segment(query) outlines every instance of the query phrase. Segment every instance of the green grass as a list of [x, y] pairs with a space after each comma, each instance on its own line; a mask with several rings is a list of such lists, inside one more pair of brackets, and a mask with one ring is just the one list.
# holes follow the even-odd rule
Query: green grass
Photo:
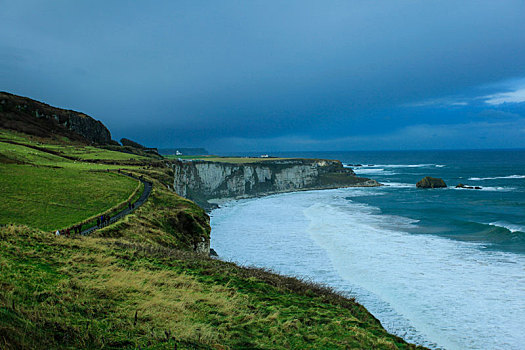
[[272, 158], [250, 157], [222, 157], [213, 155], [197, 156], [184, 156], [168, 155], [163, 156], [168, 159], [173, 159], [196, 160], [202, 160], [214, 162], [229, 163], [237, 164], [252, 163], [262, 162], [269, 161], [282, 160], [293, 159], [291, 158]]
[[205, 160], [210, 159], [219, 158], [219, 156], [213, 155], [193, 155], [195, 156], [189, 155], [175, 155], [172, 154], [168, 155], [164, 155], [162, 156], [168, 159], [185, 159], [189, 160], [194, 159], [199, 159]]
[[[34, 227], [9, 225], [0, 228], [0, 349], [62, 348], [197, 349], [397, 349], [416, 348], [401, 339], [387, 333], [376, 319], [360, 305], [327, 289], [291, 278], [212, 259], [191, 252], [197, 244], [210, 238], [209, 218], [202, 208], [172, 192], [173, 170], [154, 160], [143, 160], [148, 166], [119, 165], [115, 163], [129, 160], [117, 152], [93, 149], [88, 146], [49, 143], [19, 134], [0, 131], [0, 184], [5, 200], [0, 203], [0, 224], [21, 222]], [[99, 171], [122, 167], [153, 182], [153, 190], [148, 201], [134, 212], [116, 223], [97, 231], [90, 237], [58, 237], [38, 229], [50, 230], [82, 221], [111, 207], [132, 195], [139, 196], [136, 181], [113, 172]], [[226, 162], [256, 162], [274, 159], [219, 158]], [[23, 144], [27, 146], [2, 142], [2, 138]], [[66, 159], [73, 156], [79, 160]]]
[[114, 151], [90, 146], [81, 146], [59, 145], [48, 145], [45, 147], [51, 150], [60, 152], [66, 156], [78, 158], [84, 160], [105, 160], [110, 161], [114, 160], [118, 161], [133, 160], [148, 160], [149, 158], [139, 155], [121, 152]]
[[137, 181], [130, 178], [112, 173], [84, 171], [67, 168], [38, 167], [30, 165], [2, 164], [0, 168], [0, 186], [3, 197], [0, 203], [0, 224], [15, 223], [27, 225], [45, 230], [52, 230], [66, 227], [79, 222], [93, 215], [106, 211], [116, 204], [126, 200], [137, 186]]
[[121, 240], [84, 237], [75, 239], [54, 236], [24, 227], [0, 227], [0, 286], [0, 348], [125, 348], [180, 349], [336, 349], [340, 348], [371, 349], [406, 349], [415, 347], [386, 332], [381, 326], [362, 306], [318, 286], [255, 269], [250, 269], [180, 251], [163, 248], [157, 245], [131, 243]]
[[[3, 199], [0, 203], [0, 224], [12, 223], [25, 224], [45, 230], [53, 230], [63, 228], [82, 222], [92, 216], [106, 212], [114, 214], [115, 210], [107, 212], [118, 204], [128, 199], [137, 187], [137, 181], [121, 175], [107, 173], [107, 169], [115, 169], [123, 167], [112, 162], [123, 160], [136, 160], [144, 157], [82, 145], [47, 143], [41, 139], [37, 140], [29, 136], [10, 131], [0, 130], [0, 156], [0, 186], [3, 190]], [[88, 159], [106, 159], [110, 164], [102, 162], [98, 163], [86, 161]], [[137, 169], [139, 166], [126, 166], [126, 169]], [[68, 159], [75, 156], [78, 160]], [[140, 196], [138, 190], [136, 196]]]
[[19, 143], [24, 145], [42, 148], [66, 157], [78, 158], [79, 160], [88, 161], [90, 160], [95, 161], [103, 160], [112, 161], [146, 161], [151, 159], [144, 156], [110, 150], [102, 148], [80, 144], [72, 144], [65, 141], [59, 144], [57, 141], [44, 140], [34, 137], [29, 136], [13, 131], [0, 129], [0, 141], [7, 140]]
[[281, 160], [286, 160], [291, 158], [270, 158], [250, 157], [219, 157], [211, 160], [209, 161], [227, 163], [239, 164], [250, 163], [254, 163], [270, 161]]
[[34, 149], [21, 145], [8, 143], [0, 141], [0, 153], [4, 158], [16, 163], [16, 162], [33, 164], [37, 165], [58, 166], [57, 164], [65, 163], [68, 164], [73, 163], [72, 161], [56, 155]]
[[191, 201], [179, 196], [167, 188], [171, 179], [168, 175], [169, 169], [146, 170], [142, 169], [134, 171], [136, 175], [143, 175], [148, 180], [153, 182], [153, 188], [148, 201], [132, 214], [119, 222], [97, 231], [93, 235], [97, 237], [120, 238], [137, 242], [145, 242], [171, 248], [186, 250], [193, 250], [195, 246], [204, 240], [209, 240], [211, 229], [209, 223], [209, 218], [203, 209]]
[[[115, 159], [108, 160], [109, 163], [94, 163], [87, 160], [82, 161], [78, 160], [73, 160], [54, 154], [22, 145], [5, 142], [0, 141], [0, 163], [16, 163], [29, 164], [41, 166], [67, 168], [81, 170], [95, 170], [118, 169], [123, 167], [123, 165], [115, 164], [111, 164]], [[39, 145], [38, 147], [51, 150], [54, 145]], [[139, 166], [125, 165], [125, 167], [131, 169], [136, 168]], [[121, 153], [119, 152], [107, 151], [114, 153]]]

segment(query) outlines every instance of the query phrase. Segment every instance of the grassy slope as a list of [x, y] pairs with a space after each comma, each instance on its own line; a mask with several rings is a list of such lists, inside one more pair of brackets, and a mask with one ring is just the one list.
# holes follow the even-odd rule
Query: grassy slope
[[[97, 164], [75, 161], [45, 151], [24, 146], [0, 141], [0, 186], [3, 196], [0, 206], [0, 224], [13, 223], [22, 223], [45, 230], [52, 230], [66, 227], [80, 222], [89, 217], [106, 211], [117, 204], [126, 200], [138, 185], [137, 181], [129, 178], [112, 173], [102, 172], [108, 168], [101, 164]], [[29, 140], [23, 139], [19, 134], [10, 141], [30, 144]], [[56, 149], [60, 145], [45, 145], [40, 144], [39, 148]]]
[[121, 239], [73, 238], [57, 237], [24, 227], [13, 227], [0, 228], [0, 265], [2, 269], [0, 303], [0, 347], [15, 348], [32, 348], [79, 347], [86, 348], [115, 347], [173, 349], [175, 344], [180, 348], [264, 348], [268, 349], [291, 348], [315, 348], [319, 349], [342, 348], [384, 349], [413, 348], [396, 337], [388, 334], [364, 308], [327, 290], [292, 279], [270, 274], [260, 270], [240, 268], [234, 265], [155, 245], [128, 243]]
[[0, 167], [0, 186], [3, 190], [3, 196], [0, 202], [0, 224], [15, 223], [22, 223], [45, 230], [51, 230], [63, 228], [82, 221], [88, 217], [107, 210], [119, 202], [125, 201], [137, 186], [137, 181], [112, 173], [80, 171], [74, 169], [60, 168], [36, 167], [28, 165], [18, 165], [8, 164]]
[[152, 171], [142, 171], [134, 170], [137, 175], [142, 174], [154, 184], [149, 200], [140, 208], [123, 220], [96, 232], [94, 237], [119, 238], [131, 241], [160, 245], [164, 247], [188, 250], [194, 250], [196, 244], [205, 240], [209, 240], [210, 232], [209, 219], [204, 210], [192, 202], [173, 193], [160, 181], [154, 175]]
[[0, 129], [0, 141], [10, 141], [30, 146], [38, 147], [42, 147], [50, 151], [58, 153], [59, 155], [76, 158], [83, 160], [100, 160], [113, 161], [138, 160], [149, 161], [150, 158], [134, 154], [125, 153], [97, 147], [71, 142], [67, 139], [63, 139], [62, 142], [44, 139], [34, 136], [30, 136], [10, 130], [6, 130]]
[[[204, 211], [192, 202], [178, 196], [169, 189], [172, 179], [172, 171], [153, 162], [151, 166], [125, 166], [128, 171], [145, 176], [154, 183], [153, 191], [147, 203], [125, 219], [96, 233], [93, 237], [68, 238], [55, 236], [26, 226], [7, 226], [0, 229], [0, 348], [144, 348], [173, 349], [176, 343], [179, 348], [212, 348], [217, 349], [240, 348], [315, 348], [319, 349], [342, 348], [414, 348], [397, 337], [388, 334], [361, 305], [317, 286], [258, 270], [244, 268], [191, 253], [195, 243], [209, 237], [210, 230], [208, 218]], [[67, 171], [82, 171], [109, 166], [105, 164], [68, 161], [37, 152], [27, 156], [26, 161], [50, 164], [58, 161], [68, 164]], [[117, 156], [109, 154], [107, 162], [115, 162]], [[7, 158], [13, 160], [13, 153]]]

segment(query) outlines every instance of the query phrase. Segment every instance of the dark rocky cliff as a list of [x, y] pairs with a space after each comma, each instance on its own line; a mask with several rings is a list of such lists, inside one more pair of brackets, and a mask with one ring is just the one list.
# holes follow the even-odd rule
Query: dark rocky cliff
[[0, 128], [10, 129], [41, 137], [48, 137], [65, 136], [72, 140], [98, 144], [107, 144], [111, 142], [111, 135], [109, 131], [102, 123], [83, 113], [57, 108], [28, 98], [15, 95], [4, 92], [0, 92]]
[[195, 201], [204, 207], [209, 207], [209, 201], [228, 198], [244, 198], [276, 193], [316, 189], [326, 189], [343, 187], [372, 186], [380, 186], [375, 180], [357, 177], [351, 169], [344, 168], [340, 162], [336, 160], [302, 159], [276, 159], [257, 162], [239, 164], [205, 161], [176, 161], [172, 164], [174, 172], [174, 189], [180, 195]]

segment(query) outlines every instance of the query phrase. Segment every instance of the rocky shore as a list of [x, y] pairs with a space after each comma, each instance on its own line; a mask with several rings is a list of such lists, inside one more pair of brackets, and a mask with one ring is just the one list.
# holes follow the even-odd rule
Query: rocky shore
[[346, 187], [368, 187], [381, 186], [377, 181], [366, 178], [357, 177], [351, 169], [344, 168], [341, 162], [336, 160], [304, 159], [273, 159], [256, 162], [244, 163], [231, 163], [208, 161], [174, 161], [172, 165], [174, 176], [174, 189], [178, 194], [194, 201], [208, 209], [215, 207], [217, 202], [226, 199], [237, 199], [255, 197], [279, 193], [309, 190], [330, 189]]

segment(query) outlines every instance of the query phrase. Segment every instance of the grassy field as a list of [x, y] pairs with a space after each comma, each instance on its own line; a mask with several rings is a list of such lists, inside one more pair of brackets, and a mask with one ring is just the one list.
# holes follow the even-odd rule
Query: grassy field
[[211, 155], [194, 155], [196, 156], [188, 155], [175, 155], [172, 154], [168, 155], [162, 155], [167, 159], [183, 159], [190, 160], [194, 159], [205, 160], [211, 160], [215, 158], [219, 158], [219, 156]]
[[240, 268], [236, 265], [154, 245], [131, 243], [120, 240], [83, 237], [75, 239], [57, 237], [24, 227], [0, 227], [0, 264], [2, 268], [0, 300], [0, 348], [121, 348], [182, 349], [332, 349], [340, 348], [381, 349], [414, 348], [395, 336], [389, 335], [362, 306], [320, 287], [255, 269]]
[[[72, 160], [59, 155], [47, 152], [44, 150], [51, 150], [54, 145], [38, 145], [42, 150], [33, 148], [19, 144], [14, 144], [0, 141], [0, 164], [7, 164], [12, 163], [17, 164], [27, 164], [39, 166], [67, 168], [81, 170], [96, 170], [119, 169], [124, 167], [132, 169], [138, 167], [128, 164], [122, 165], [117, 162], [113, 153], [121, 153], [119, 152], [109, 151], [108, 157], [105, 161], [94, 163], [89, 159], [79, 160]], [[104, 154], [105, 150], [101, 150], [101, 155]], [[134, 158], [129, 160], [138, 161]], [[129, 155], [124, 153], [124, 157]], [[99, 159], [103, 160], [104, 158]]]
[[148, 158], [143, 156], [132, 154], [114, 151], [90, 146], [80, 146], [58, 145], [49, 145], [45, 148], [56, 151], [60, 152], [66, 156], [78, 158], [84, 160], [115, 160], [119, 161], [128, 160], [148, 160]]
[[202, 160], [216, 162], [230, 163], [237, 164], [252, 163], [270, 161], [292, 159], [290, 158], [272, 158], [250, 157], [222, 157], [213, 155], [199, 156], [186, 156], [166, 155], [165, 158], [169, 159], [173, 159], [196, 160]]
[[147, 161], [151, 159], [144, 156], [133, 154], [120, 152], [82, 144], [73, 144], [65, 140], [60, 143], [29, 136], [9, 130], [4, 130], [0, 129], [0, 141], [5, 140], [16, 142], [24, 145], [46, 149], [60, 156], [70, 157], [85, 161], [97, 161], [101, 160], [114, 161]]
[[[87, 152], [85, 158], [105, 155], [112, 161], [129, 157], [128, 153], [116, 156], [119, 152], [104, 150], [89, 146], [84, 146], [47, 144], [13, 132], [1, 131], [0, 140], [0, 186], [3, 196], [0, 202], [0, 224], [14, 223], [27, 225], [45, 230], [52, 230], [64, 228], [80, 222], [90, 217], [106, 211], [127, 199], [137, 189], [138, 181], [113, 173], [108, 173], [107, 169], [121, 168], [117, 165], [72, 160], [56, 154], [78, 155]], [[138, 168], [131, 165], [130, 169]]]
[[112, 173], [84, 171], [66, 168], [37, 167], [29, 165], [7, 164], [0, 166], [0, 186], [3, 190], [0, 205], [0, 224], [15, 223], [27, 225], [45, 230], [51, 230], [63, 228], [82, 221], [91, 216], [109, 209], [116, 204], [126, 200], [137, 186], [137, 181], [130, 178]]

